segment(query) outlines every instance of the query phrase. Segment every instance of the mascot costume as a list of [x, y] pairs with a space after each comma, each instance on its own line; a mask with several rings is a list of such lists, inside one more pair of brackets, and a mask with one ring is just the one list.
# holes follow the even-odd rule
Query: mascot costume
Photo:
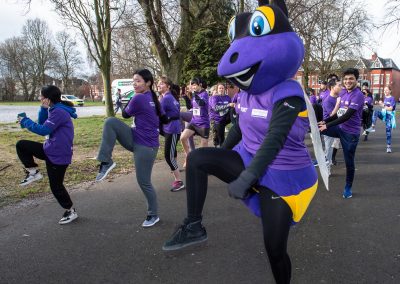
[[259, 7], [252, 13], [241, 13], [230, 21], [228, 30], [231, 44], [218, 65], [218, 74], [226, 78], [241, 89], [236, 107], [238, 114], [238, 123], [231, 128], [222, 148], [200, 148], [190, 153], [188, 157], [186, 175], [188, 214], [183, 223], [164, 245], [163, 250], [175, 250], [207, 240], [207, 234], [202, 222], [202, 212], [207, 192], [207, 175], [213, 175], [227, 183], [230, 197], [242, 199], [254, 214], [262, 218], [264, 242], [276, 283], [289, 283], [291, 276], [291, 262], [286, 250], [289, 231], [292, 224], [299, 222], [305, 213], [317, 189], [318, 183], [318, 176], [304, 141], [306, 135], [310, 127], [306, 102], [303, 89], [298, 82], [292, 79], [303, 61], [304, 47], [300, 38], [293, 30], [288, 21], [286, 3], [282, 1], [259, 1]]

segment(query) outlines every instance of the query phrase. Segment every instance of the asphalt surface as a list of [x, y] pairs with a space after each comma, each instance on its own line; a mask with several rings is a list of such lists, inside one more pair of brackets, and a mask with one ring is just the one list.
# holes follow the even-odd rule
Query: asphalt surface
[[[7, 123], [16, 122], [17, 116], [20, 113], [25, 111], [26, 115], [36, 121], [40, 105], [38, 101], [38, 106], [6, 106], [0, 105], [0, 123]], [[76, 110], [79, 117], [86, 117], [96, 115], [105, 115], [106, 111], [104, 106], [85, 106], [83, 107], [76, 107]]]
[[[154, 167], [153, 182], [158, 194], [161, 221], [154, 227], [145, 229], [140, 226], [146, 214], [144, 197], [137, 185], [134, 174], [92, 185], [87, 190], [74, 190], [71, 195], [79, 215], [76, 222], [63, 226], [57, 225], [63, 211], [51, 196], [1, 209], [0, 214], [0, 283], [211, 283], [274, 283], [263, 246], [260, 220], [250, 214], [243, 204], [228, 197], [225, 184], [213, 177], [209, 178], [209, 189], [204, 212], [204, 224], [208, 232], [208, 242], [182, 251], [166, 253], [161, 250], [163, 243], [185, 216], [186, 206], [186, 192], [172, 193], [168, 190], [172, 179], [165, 162], [158, 162]], [[292, 283], [400, 283], [400, 180], [399, 169], [400, 147], [399, 130], [393, 132], [393, 153], [387, 155], [383, 124], [379, 123], [375, 134], [371, 134], [368, 142], [360, 141], [356, 155], [356, 176], [353, 188], [353, 198], [347, 201], [342, 198], [345, 171], [342, 153], [338, 152], [338, 165], [333, 168], [329, 192], [321, 185], [303, 220], [291, 230], [288, 249], [292, 262]]]

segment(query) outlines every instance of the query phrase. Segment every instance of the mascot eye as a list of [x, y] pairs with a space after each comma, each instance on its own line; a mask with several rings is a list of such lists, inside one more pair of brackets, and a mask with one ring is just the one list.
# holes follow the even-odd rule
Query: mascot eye
[[230, 21], [228, 28], [228, 36], [231, 42], [234, 40], [235, 36], [235, 17], [233, 17]]
[[262, 12], [256, 11], [251, 18], [250, 23], [249, 30], [250, 28], [250, 34], [253, 36], [260, 36], [268, 34], [271, 30], [271, 28], [268, 20]]

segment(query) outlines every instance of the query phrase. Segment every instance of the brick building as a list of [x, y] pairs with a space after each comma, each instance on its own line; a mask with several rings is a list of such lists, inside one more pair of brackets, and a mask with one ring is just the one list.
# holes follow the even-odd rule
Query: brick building
[[[359, 79], [360, 83], [368, 83], [371, 91], [376, 99], [383, 96], [383, 90], [386, 85], [390, 85], [392, 88], [392, 94], [398, 101], [400, 97], [400, 71], [399, 69], [392, 59], [379, 58], [375, 52], [370, 59], [360, 58], [357, 60], [353, 60], [345, 61], [337, 60], [333, 63], [332, 72], [340, 76], [341, 72], [345, 69], [351, 67], [359, 69], [360, 73], [360, 77]], [[327, 78], [320, 78], [320, 77], [318, 68], [311, 67], [312, 70], [309, 75], [309, 82], [308, 87], [314, 89], [315, 91], [319, 91], [319, 82]], [[295, 77], [302, 85], [304, 78], [304, 72], [301, 67], [295, 76]]]

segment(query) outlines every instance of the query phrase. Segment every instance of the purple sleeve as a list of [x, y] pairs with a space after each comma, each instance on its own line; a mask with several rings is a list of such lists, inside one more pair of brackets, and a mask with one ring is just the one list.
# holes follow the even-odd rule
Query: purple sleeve
[[310, 96], [310, 100], [311, 104], [316, 104], [317, 102], [316, 97], [317, 96], [314, 95]]
[[211, 96], [209, 99], [209, 108], [213, 110], [215, 110], [215, 107], [217, 103], [216, 97], [215, 96]]
[[125, 112], [130, 116], [135, 116], [135, 115], [137, 112], [141, 102], [140, 98], [142, 97], [146, 97], [143, 95], [135, 95], [129, 102], [129, 103], [125, 109]]

